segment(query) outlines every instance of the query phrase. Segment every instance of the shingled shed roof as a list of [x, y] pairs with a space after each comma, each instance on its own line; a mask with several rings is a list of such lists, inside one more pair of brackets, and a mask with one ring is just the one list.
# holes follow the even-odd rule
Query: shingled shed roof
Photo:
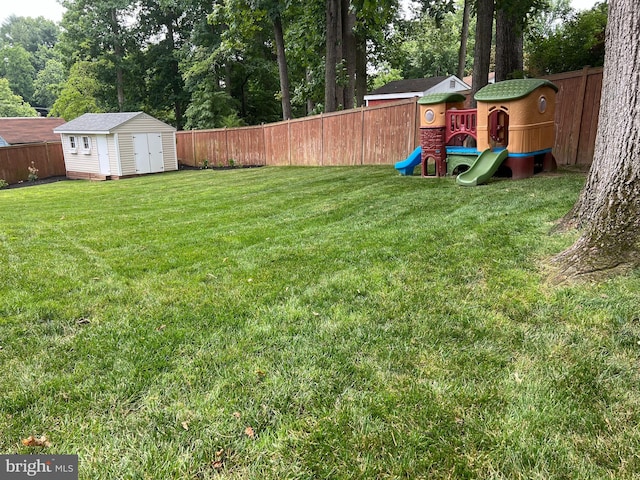
[[87, 113], [55, 129], [55, 133], [100, 133], [107, 134], [119, 126], [140, 115], [147, 115], [142, 112], [124, 112], [120, 113]]
[[9, 145], [48, 142], [53, 142], [61, 140], [52, 130], [65, 122], [63, 118], [31, 117], [5, 117], [0, 119], [0, 137]]
[[487, 102], [492, 101], [502, 101], [519, 99], [525, 97], [538, 88], [544, 86], [548, 86], [557, 92], [559, 88], [550, 81], [541, 79], [514, 79], [487, 85], [481, 89], [475, 94], [474, 98], [479, 101]]

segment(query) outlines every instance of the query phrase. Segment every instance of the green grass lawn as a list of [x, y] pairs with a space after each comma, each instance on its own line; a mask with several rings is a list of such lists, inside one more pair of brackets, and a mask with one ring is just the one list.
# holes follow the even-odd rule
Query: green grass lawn
[[496, 181], [478, 188], [459, 188], [452, 179], [431, 180], [398, 176], [392, 167], [274, 168], [179, 172], [101, 183], [74, 181], [0, 192], [0, 453], [38, 453], [20, 442], [29, 435], [46, 435], [51, 444], [46, 453], [80, 455], [80, 479], [430, 479], [596, 479], [640, 478], [640, 274], [591, 285], [551, 287], [544, 280], [544, 261], [572, 243], [576, 234], [549, 235], [554, 222], [570, 209], [584, 181], [584, 175], [569, 173], [517, 181]]

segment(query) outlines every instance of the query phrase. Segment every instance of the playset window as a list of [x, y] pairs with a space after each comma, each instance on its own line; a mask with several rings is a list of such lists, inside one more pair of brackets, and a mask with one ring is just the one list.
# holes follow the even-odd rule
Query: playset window
[[435, 119], [435, 114], [433, 110], [431, 109], [427, 109], [425, 112], [425, 121], [428, 123], [432, 123]]
[[540, 113], [544, 113], [546, 111], [547, 107], [547, 101], [545, 96], [543, 95], [539, 97], [538, 104], [538, 108]]

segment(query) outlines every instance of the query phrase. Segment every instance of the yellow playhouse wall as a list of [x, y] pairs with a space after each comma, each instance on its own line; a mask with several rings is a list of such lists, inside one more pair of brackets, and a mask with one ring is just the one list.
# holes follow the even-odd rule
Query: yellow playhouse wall
[[[505, 109], [509, 115], [509, 129], [507, 150], [512, 153], [527, 153], [552, 148], [555, 140], [554, 118], [555, 112], [555, 92], [551, 87], [543, 86], [534, 91], [526, 97], [520, 99], [503, 102], [478, 102], [477, 125], [477, 131], [478, 135], [477, 148], [480, 152], [490, 147], [489, 128], [489, 108], [494, 107]], [[547, 99], [547, 107], [544, 113], [539, 113], [538, 104], [541, 95]]]
[[[420, 128], [427, 128], [446, 127], [446, 116], [445, 114], [447, 109], [460, 109], [464, 108], [463, 102], [457, 102], [453, 103], [445, 103], [425, 105], [419, 105], [420, 109]], [[433, 110], [435, 115], [434, 121], [430, 123], [426, 123], [425, 114], [428, 109]]]

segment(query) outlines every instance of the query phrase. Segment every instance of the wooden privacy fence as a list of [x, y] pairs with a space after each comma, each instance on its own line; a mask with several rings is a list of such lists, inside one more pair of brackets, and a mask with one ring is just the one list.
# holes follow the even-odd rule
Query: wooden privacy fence
[[9, 146], [0, 148], [0, 178], [11, 184], [17, 183], [28, 180], [29, 171], [28, 169], [32, 164], [38, 170], [37, 174], [39, 178], [46, 178], [56, 176], [65, 176], [66, 172], [63, 154], [62, 145], [59, 141], [44, 143]]
[[555, 115], [556, 133], [556, 139], [553, 153], [559, 165], [591, 165], [593, 157], [600, 104], [603, 67], [595, 68], [586, 67], [582, 70], [543, 77], [554, 83], [559, 89], [556, 98], [556, 111]]
[[317, 166], [391, 164], [406, 157], [418, 143], [419, 124], [416, 98], [395, 103], [367, 108], [361, 108], [252, 127], [176, 132], [179, 163], [190, 166], [203, 166], [206, 161], [209, 166], [248, 165], [284, 166], [291, 165]]
[[[415, 98], [400, 102], [321, 115], [254, 127], [176, 132], [179, 163], [198, 167], [207, 162], [209, 166], [248, 165], [307, 165], [311, 166], [342, 165], [392, 164], [405, 158], [419, 143], [419, 122], [417, 104]], [[544, 77], [555, 83], [559, 89], [556, 99], [556, 138], [554, 154], [559, 165], [590, 165], [593, 157], [602, 81], [602, 68], [586, 68], [582, 70]]]

